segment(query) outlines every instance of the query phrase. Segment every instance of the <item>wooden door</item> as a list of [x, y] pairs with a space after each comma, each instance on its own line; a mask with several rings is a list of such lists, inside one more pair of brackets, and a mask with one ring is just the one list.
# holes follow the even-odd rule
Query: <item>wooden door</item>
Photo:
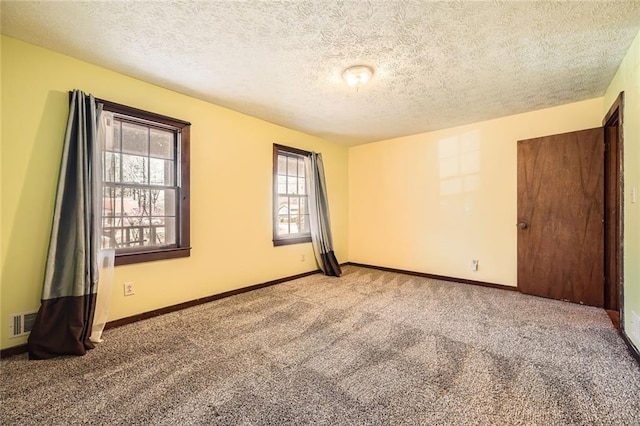
[[603, 234], [603, 195], [604, 133], [603, 128], [598, 128], [526, 140], [518, 141], [518, 232], [518, 287], [521, 292], [534, 295], [602, 307], [604, 299]]

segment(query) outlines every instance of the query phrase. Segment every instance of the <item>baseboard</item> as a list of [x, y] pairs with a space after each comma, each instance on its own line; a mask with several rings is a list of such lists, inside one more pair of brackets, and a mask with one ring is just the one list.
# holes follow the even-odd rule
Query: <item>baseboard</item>
[[[146, 319], [177, 311], [202, 304], [266, 287], [320, 273], [320, 270], [316, 270], [245, 287], [205, 297], [151, 311], [112, 321], [106, 324], [105, 329], [111, 329]], [[512, 291], [517, 291], [517, 288], [498, 284], [457, 278], [432, 274], [364, 264], [352, 262], [346, 262], [339, 265], [344, 266], [349, 265], [421, 277], [461, 283], [475, 285]], [[0, 358], [5, 358], [27, 352], [27, 344], [20, 345], [0, 350]], [[640, 365], [640, 353], [623, 330], [620, 330], [620, 334], [627, 346], [631, 354]]]
[[445, 276], [399, 269], [351, 262], [346, 262], [350, 265], [379, 270], [390, 272], [398, 273], [420, 277], [452, 282], [468, 284], [486, 287], [501, 289], [511, 291], [517, 291], [517, 288], [515, 287], [492, 283]]
[[639, 349], [635, 346], [626, 333], [624, 329], [625, 328], [622, 328], [619, 333], [623, 340], [626, 344], [628, 349], [632, 356], [637, 362], [640, 366], [640, 353]]
[[[398, 269], [352, 262], [348, 262], [345, 264], [390, 272], [400, 273], [408, 275], [441, 280], [468, 284], [513, 291], [517, 291], [519, 290], [515, 287], [492, 283], [470, 280], [451, 277], [425, 273]], [[629, 338], [623, 329], [619, 329], [619, 333], [629, 350], [633, 358], [640, 364], [640, 352], [638, 349]]]
[[[320, 273], [320, 270], [316, 270], [253, 285], [201, 298], [138, 314], [128, 317], [108, 322], [105, 326], [105, 330], [119, 327], [128, 324], [162, 315], [206, 303], [239, 294], [267, 287], [300, 278]], [[4, 358], [23, 353], [28, 352], [27, 344], [24, 344], [0, 350], [0, 358]]]
[[320, 273], [320, 270], [316, 270], [253, 285], [221, 293], [169, 306], [155, 310], [142, 313], [108, 322], [105, 326], [105, 330], [115, 328], [143, 320], [173, 312], [221, 299], [240, 294], [274, 285]]
[[21, 345], [15, 346], [0, 350], [0, 358], [5, 358], [23, 353], [27, 352], [27, 344], [23, 344]]
[[620, 331], [620, 315], [619, 311], [613, 310], [605, 309], [605, 311], [610, 319], [612, 323], [612, 324], [617, 331]]

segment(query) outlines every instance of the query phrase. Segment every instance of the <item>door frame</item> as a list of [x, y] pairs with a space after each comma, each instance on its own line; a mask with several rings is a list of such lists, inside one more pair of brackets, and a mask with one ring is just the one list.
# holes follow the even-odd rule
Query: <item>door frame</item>
[[[624, 163], [623, 159], [624, 131], [623, 127], [624, 113], [624, 91], [620, 93], [605, 116], [602, 123], [603, 127], [617, 127], [617, 140], [613, 141], [608, 140], [608, 133], [605, 128], [605, 164], [611, 156], [615, 156], [617, 169], [613, 170], [603, 165], [608, 172], [604, 174], [604, 187], [608, 188], [612, 179], [616, 180], [615, 193], [605, 193], [605, 213], [608, 206], [613, 206], [615, 210], [614, 216], [617, 223], [617, 231], [615, 235], [613, 244], [608, 243], [608, 236], [604, 235], [605, 241], [605, 263], [612, 255], [616, 265], [617, 277], [609, 277], [609, 271], [605, 267], [605, 293], [609, 288], [607, 281], [614, 279], [618, 285], [618, 302], [619, 324], [620, 330], [624, 332], [624, 274], [623, 249], [624, 227]], [[609, 227], [611, 223], [605, 223], [605, 230]], [[607, 220], [607, 214], [604, 219]]]

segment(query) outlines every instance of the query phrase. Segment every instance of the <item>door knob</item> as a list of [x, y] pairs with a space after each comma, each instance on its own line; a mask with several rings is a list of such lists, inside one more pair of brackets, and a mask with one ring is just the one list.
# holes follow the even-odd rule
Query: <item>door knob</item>
[[517, 225], [519, 228], [523, 230], [528, 228], [528, 227], [527, 223], [523, 222], [519, 222]]

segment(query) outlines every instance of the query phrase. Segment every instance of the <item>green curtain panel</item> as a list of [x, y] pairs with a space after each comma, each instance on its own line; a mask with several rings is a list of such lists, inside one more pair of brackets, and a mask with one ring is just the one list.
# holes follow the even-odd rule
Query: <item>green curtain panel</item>
[[340, 276], [342, 272], [333, 249], [328, 200], [322, 156], [320, 153], [313, 152], [306, 158], [307, 173], [309, 184], [308, 196], [310, 211], [310, 224], [312, 243], [316, 260], [320, 268], [326, 275], [333, 276]]
[[99, 225], [101, 212], [95, 208], [98, 196], [94, 189], [100, 180], [97, 142], [98, 121], [101, 107], [92, 96], [75, 89], [72, 93], [65, 137], [54, 213], [52, 230], [45, 272], [42, 301], [35, 323], [28, 340], [29, 359], [42, 359], [65, 355], [82, 355], [94, 346], [90, 339], [95, 308], [98, 277], [98, 263], [99, 235], [96, 231]]

